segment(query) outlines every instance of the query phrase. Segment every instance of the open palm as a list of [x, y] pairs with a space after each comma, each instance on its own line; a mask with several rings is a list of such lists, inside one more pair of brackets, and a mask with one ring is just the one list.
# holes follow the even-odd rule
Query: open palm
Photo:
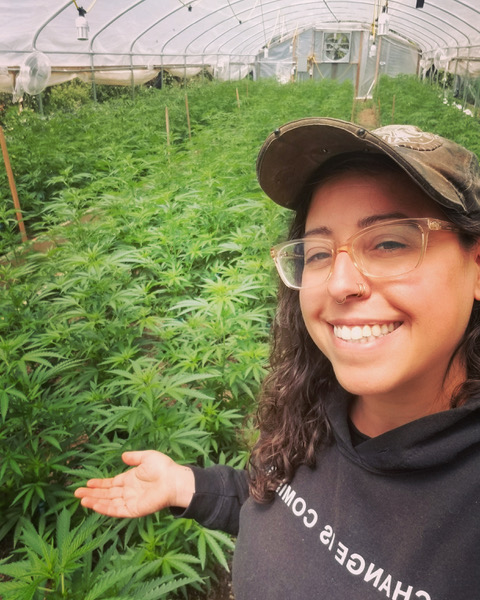
[[144, 516], [170, 506], [187, 506], [194, 491], [194, 485], [193, 474], [189, 468], [179, 465], [167, 456], [157, 451], [156, 450], [126, 452], [122, 455], [122, 459], [125, 463], [133, 468], [112, 478], [98, 479], [92, 479], [87, 482], [87, 487], [79, 488], [75, 491], [75, 496], [81, 499], [82, 506], [89, 508], [101, 514], [120, 518]]

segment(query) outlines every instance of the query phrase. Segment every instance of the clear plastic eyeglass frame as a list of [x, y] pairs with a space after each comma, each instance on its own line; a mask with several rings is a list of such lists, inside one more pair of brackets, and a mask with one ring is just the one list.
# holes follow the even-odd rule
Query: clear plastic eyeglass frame
[[[329, 237], [311, 236], [287, 241], [272, 247], [270, 252], [280, 276], [287, 287], [298, 290], [316, 286], [326, 282], [331, 275], [337, 255], [341, 252], [347, 252], [358, 271], [363, 275], [370, 278], [386, 278], [402, 276], [414, 270], [422, 263], [427, 246], [430, 231], [440, 231], [459, 232], [458, 228], [449, 222], [431, 218], [406, 218], [386, 221], [367, 227], [353, 235], [344, 244], [337, 246]], [[306, 271], [310, 276], [304, 277]]]

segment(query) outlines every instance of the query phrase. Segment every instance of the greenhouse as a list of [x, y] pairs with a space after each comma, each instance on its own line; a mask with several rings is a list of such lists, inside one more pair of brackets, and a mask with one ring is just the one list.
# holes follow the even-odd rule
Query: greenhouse
[[384, 600], [477, 600], [480, 521], [477, 478], [480, 428], [480, 5], [476, 0], [149, 0], [0, 0], [0, 561], [0, 600]]
[[1, 7], [3, 28], [0, 49], [0, 91], [33, 92], [45, 85], [52, 85], [77, 77], [92, 83], [122, 85], [146, 82], [166, 72], [185, 78], [204, 72], [223, 80], [241, 79], [249, 75], [255, 79], [272, 76], [283, 82], [317, 78], [347, 79], [353, 82], [357, 96], [368, 96], [376, 79], [381, 74], [415, 73], [423, 77], [439, 71], [467, 80], [478, 78], [480, 53], [480, 9], [474, 1], [444, 0], [433, 2], [418, 0], [330, 0], [292, 3], [281, 0], [234, 0], [226, 2], [211, 0], [168, 0], [160, 4], [154, 0], [119, 0], [113, 4], [100, 0], [81, 6], [76, 2], [23, 1], [21, 16], [17, 4], [4, 0]]

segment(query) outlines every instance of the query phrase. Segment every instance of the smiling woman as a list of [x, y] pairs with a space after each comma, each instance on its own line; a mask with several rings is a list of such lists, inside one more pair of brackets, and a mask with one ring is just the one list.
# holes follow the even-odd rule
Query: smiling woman
[[[356, 396], [349, 413], [353, 422], [363, 433], [374, 436], [412, 420], [412, 414], [420, 417], [449, 407], [453, 389], [465, 379], [465, 368], [460, 368], [459, 357], [450, 365], [451, 359], [467, 327], [474, 299], [480, 298], [479, 272], [476, 246], [467, 250], [461, 245], [453, 225], [436, 220], [445, 216], [436, 203], [403, 173], [385, 171], [374, 176], [359, 170], [336, 176], [318, 185], [313, 194], [305, 226], [307, 232], [324, 228], [329, 231], [329, 239], [342, 243], [344, 237], [363, 235], [368, 241], [357, 252], [361, 257], [355, 263], [346, 251], [339, 252], [326, 277], [300, 291], [301, 311], [307, 330], [317, 346], [332, 364], [336, 378], [343, 388]], [[365, 339], [363, 327], [387, 328], [388, 335]], [[349, 341], [335, 335], [334, 328], [347, 328], [351, 334]], [[425, 222], [418, 218], [430, 218], [434, 231], [420, 229]], [[364, 344], [351, 344], [361, 331]], [[382, 225], [365, 228], [361, 224], [381, 221]], [[406, 216], [400, 220], [390, 217], [402, 213]], [[359, 298], [358, 285], [364, 291]], [[379, 245], [383, 251], [379, 259]]]
[[111, 479], [93, 480], [75, 492], [85, 506], [114, 517], [133, 517], [171, 506], [176, 515], [195, 519], [207, 527], [238, 534], [232, 572], [237, 600], [282, 600], [303, 598], [374, 600], [380, 598], [438, 600], [477, 600], [480, 581], [478, 573], [480, 521], [478, 470], [480, 430], [480, 174], [477, 157], [449, 140], [405, 126], [392, 126], [369, 132], [349, 122], [313, 117], [286, 124], [266, 139], [256, 165], [260, 185], [274, 201], [295, 211], [288, 240], [271, 251], [282, 281], [273, 333], [270, 374], [265, 380], [258, 413], [260, 437], [253, 449], [248, 473], [223, 466], [207, 468], [183, 467], [155, 451], [126, 453], [123, 460], [134, 468]]

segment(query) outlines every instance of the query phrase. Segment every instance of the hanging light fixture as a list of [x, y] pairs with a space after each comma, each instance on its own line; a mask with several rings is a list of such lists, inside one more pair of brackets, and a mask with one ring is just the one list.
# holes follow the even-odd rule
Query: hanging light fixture
[[387, 10], [387, 4], [382, 9], [382, 11], [378, 18], [377, 31], [378, 36], [388, 35], [389, 32], [390, 20]]
[[77, 39], [82, 41], [89, 40], [89, 26], [88, 22], [86, 18], [86, 14], [91, 10], [96, 2], [96, 0], [93, 0], [91, 4], [87, 10], [83, 8], [78, 6], [76, 0], [72, 0], [78, 12], [78, 16], [75, 21], [75, 24], [77, 32]]
[[382, 5], [382, 0], [375, 0], [374, 12], [369, 39], [369, 52], [368, 54], [369, 58], [375, 58], [377, 55], [377, 36], [382, 36], [388, 34], [389, 30], [388, 0], [385, 0], [381, 13], [379, 14], [381, 3]]
[[77, 39], [83, 41], [88, 40], [89, 34], [89, 27], [88, 22], [86, 18], [86, 10], [81, 7], [77, 7], [78, 11], [78, 16], [75, 21], [75, 25], [77, 30]]

